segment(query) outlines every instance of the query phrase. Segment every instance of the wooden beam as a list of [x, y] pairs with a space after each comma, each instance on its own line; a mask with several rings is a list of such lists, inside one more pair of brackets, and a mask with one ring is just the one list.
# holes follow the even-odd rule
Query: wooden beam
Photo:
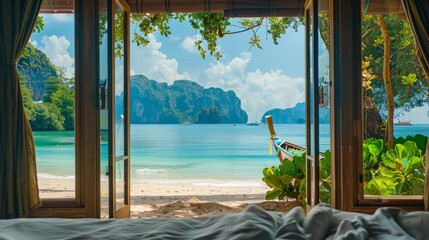
[[404, 12], [403, 6], [401, 0], [362, 0], [362, 7], [363, 13], [365, 10], [367, 1], [369, 2], [369, 4], [366, 10], [367, 15], [368, 14], [403, 14]]
[[39, 12], [40, 13], [74, 13], [74, 1], [72, 0], [43, 0], [41, 8]]
[[128, 0], [131, 8], [131, 12], [138, 13], [136, 12], [153, 13], [178, 12], [188, 13], [197, 12], [212, 12], [221, 13], [226, 10], [245, 9], [277, 9], [281, 8], [296, 9], [303, 8], [304, 0], [163, 0]]
[[293, 8], [265, 8], [257, 9], [245, 8], [243, 9], [229, 9], [224, 11], [224, 16], [233, 18], [236, 17], [246, 18], [247, 17], [295, 17], [300, 16], [298, 17], [303, 17], [303, 12], [301, 9]]
[[[204, 12], [221, 13], [226, 12], [229, 16], [244, 17], [277, 16], [303, 16], [304, 12], [304, 0], [127, 0], [131, 8], [131, 13], [164, 13], [168, 12], [175, 13], [189, 13]], [[362, 11], [366, 10], [368, 14], [399, 14], [404, 13], [402, 4], [400, 0], [361, 0]], [[44, 0], [40, 12], [43, 13], [74, 13], [74, 0]], [[326, 0], [320, 2], [320, 6], [322, 11]]]

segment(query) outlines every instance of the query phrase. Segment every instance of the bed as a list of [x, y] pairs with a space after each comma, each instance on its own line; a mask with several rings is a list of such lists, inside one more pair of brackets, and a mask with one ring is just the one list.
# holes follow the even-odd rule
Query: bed
[[286, 214], [267, 211], [255, 205], [249, 206], [241, 213], [227, 213], [215, 216], [195, 218], [177, 219], [80, 219], [77, 220], [52, 218], [48, 219], [22, 219], [0, 220], [0, 239], [121, 239], [170, 239], [174, 240], [219, 239], [237, 240], [242, 239], [256, 239], [260, 240], [271, 239], [418, 239], [429, 239], [429, 212], [408, 212], [394, 208], [381, 208], [371, 215], [340, 211], [333, 209], [328, 205], [322, 204], [314, 208], [305, 216], [302, 208], [296, 207]]

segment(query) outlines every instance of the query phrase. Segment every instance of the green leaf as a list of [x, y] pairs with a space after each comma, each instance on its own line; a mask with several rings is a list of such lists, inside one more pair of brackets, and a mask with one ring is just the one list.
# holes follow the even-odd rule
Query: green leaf
[[276, 188], [270, 191], [267, 191], [266, 194], [265, 199], [268, 200], [273, 200], [280, 195], [282, 191], [280, 190], [282, 189], [278, 189]]
[[397, 156], [396, 160], [397, 159], [396, 161], [402, 163], [402, 159], [406, 158], [407, 156], [407, 150], [404, 145], [400, 144], [396, 144], [394, 148], [395, 148], [396, 158]]
[[274, 167], [275, 169], [274, 165], [273, 167], [269, 168], [268, 167], [263, 169], [263, 176], [266, 177], [270, 175], [271, 175], [275, 174], [273, 170]]
[[382, 139], [378, 139], [374, 141], [368, 146], [368, 147], [370, 154], [375, 155], [373, 156], [377, 156], [382, 152], [383, 146], [383, 141]]
[[365, 165], [368, 165], [368, 162], [370, 158], [370, 154], [368, 146], [364, 145], [362, 150], [363, 160]]
[[417, 147], [416, 143], [412, 141], [408, 141], [404, 143], [404, 146], [407, 152], [407, 158], [409, 158], [415, 156], [417, 153], [418, 155]]
[[290, 161], [286, 160], [282, 162], [283, 169], [282, 173], [285, 174], [293, 176], [296, 176], [297, 173], [295, 165]]
[[283, 175], [280, 177], [283, 184], [286, 185], [291, 184], [294, 179], [292, 176], [288, 175]]
[[424, 157], [418, 157], [414, 156], [409, 159], [408, 163], [405, 168], [405, 171], [404, 171], [406, 175], [411, 174], [417, 171], [420, 172], [424, 172], [423, 164], [424, 160]]
[[[305, 173], [306, 169], [306, 165], [304, 161], [294, 161], [294, 166], [295, 164], [297, 174], [301, 173]], [[299, 158], [302, 159], [304, 158]]]
[[[290, 171], [286, 169], [288, 168], [284, 165], [279, 165], [279, 169], [282, 175], [284, 174], [288, 174], [289, 172]], [[284, 161], [290, 161], [286, 159], [285, 159]]]
[[320, 186], [320, 201], [326, 203], [331, 203], [331, 184], [327, 182], [323, 182]]
[[384, 176], [378, 176], [376, 177], [370, 181], [368, 183], [365, 187], [364, 192], [365, 190], [365, 194], [372, 195], [394, 195], [395, 191], [396, 181], [392, 178]]
[[401, 79], [402, 84], [407, 85], [411, 85], [416, 82], [417, 82], [417, 75], [412, 73], [411, 73], [406, 76], [402, 76]]
[[281, 177], [280, 177], [276, 175], [270, 175], [265, 178], [267, 183], [270, 183], [270, 185], [276, 187], [281, 188], [283, 186]]
[[426, 151], [426, 146], [428, 138], [428, 137], [425, 136], [421, 134], [418, 134], [413, 137], [411, 136], [407, 136], [406, 140], [408, 141], [412, 141], [416, 143], [418, 149], [422, 151], [423, 155]]
[[396, 162], [397, 164], [395, 150], [391, 149], [389, 150], [383, 154], [381, 159], [383, 164], [384, 165], [392, 169], [396, 169]]
[[399, 183], [396, 190], [398, 195], [421, 195], [423, 194], [424, 186], [424, 176], [421, 174], [413, 174], [408, 177], [403, 179], [401, 183]]
[[383, 176], [396, 179], [399, 178], [401, 178], [403, 175], [401, 171], [394, 169], [386, 168], [381, 166], [380, 168], [379, 166], [378, 172], [377, 170], [379, 176]]
[[328, 149], [324, 154], [324, 157], [321, 158], [321, 162], [320, 166], [329, 176], [331, 172], [331, 153]]
[[279, 201], [280, 200], [284, 200], [284, 199], [286, 196], [286, 192], [282, 191], [281, 192], [278, 196]]
[[[409, 190], [408, 194], [413, 195], [423, 195], [425, 186], [424, 174], [412, 174], [409, 179], [405, 182], [403, 183], [409, 185]], [[402, 195], [406, 193], [401, 192]]]
[[324, 155], [325, 156], [320, 159], [320, 176], [322, 179], [326, 179], [330, 178], [331, 172], [331, 165], [330, 152], [331, 151], [327, 150]]

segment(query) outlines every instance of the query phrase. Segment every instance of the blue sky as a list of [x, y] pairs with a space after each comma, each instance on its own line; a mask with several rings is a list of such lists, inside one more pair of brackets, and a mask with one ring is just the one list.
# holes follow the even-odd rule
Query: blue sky
[[[194, 81], [205, 87], [219, 87], [225, 90], [234, 90], [242, 102], [242, 108], [249, 114], [249, 122], [260, 118], [265, 111], [274, 108], [285, 108], [292, 107], [298, 102], [304, 102], [304, 52], [304, 29], [300, 28], [297, 33], [291, 29], [281, 38], [278, 45], [274, 45], [263, 29], [259, 32], [263, 49], [253, 48], [249, 49], [249, 33], [231, 35], [227, 35], [218, 42], [223, 57], [218, 61], [209, 55], [203, 60], [192, 43], [198, 36], [187, 22], [182, 23], [172, 22], [171, 27], [172, 35], [168, 38], [156, 34], [149, 36], [150, 44], [144, 48], [131, 42], [131, 74], [143, 74], [152, 79], [170, 84], [179, 79], [186, 79]], [[32, 35], [31, 42], [50, 57], [55, 65], [65, 67], [68, 76], [72, 76], [74, 72], [74, 24], [73, 15], [60, 14], [44, 15], [45, 25], [43, 32]], [[413, 120], [413, 123], [428, 123], [429, 119], [426, 115], [429, 109], [425, 107], [405, 114], [404, 118]], [[131, 32], [135, 30], [135, 26], [131, 26]], [[327, 59], [326, 55], [319, 58]]]

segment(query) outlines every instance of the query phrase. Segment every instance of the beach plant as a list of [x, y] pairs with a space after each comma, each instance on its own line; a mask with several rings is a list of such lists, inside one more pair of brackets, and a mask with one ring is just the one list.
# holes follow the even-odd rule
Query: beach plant
[[[428, 138], [420, 133], [414, 136], [400, 137], [395, 139], [393, 148], [389, 149], [383, 139], [377, 139], [369, 138], [364, 140], [363, 147], [364, 187], [364, 193], [368, 195], [419, 195], [423, 194], [426, 163], [425, 159], [426, 149]], [[279, 166], [272, 166], [263, 170], [263, 176], [262, 180], [271, 188], [266, 194], [266, 199], [269, 200], [290, 198], [300, 202], [304, 207], [306, 200], [305, 152], [301, 151], [293, 151], [294, 156], [291, 162], [285, 159]], [[320, 202], [331, 203], [331, 153], [328, 149], [320, 158], [319, 186]]]
[[[265, 199], [270, 200], [275, 200], [273, 199], [285, 200], [285, 198], [289, 198], [294, 199], [304, 205], [306, 201], [306, 182], [305, 151], [293, 151], [294, 155], [292, 161], [290, 161], [285, 159], [279, 166], [272, 166], [263, 170], [263, 176], [262, 180], [272, 189], [267, 191]], [[327, 203], [330, 203], [331, 197], [331, 155], [328, 149], [320, 160], [320, 201]]]
[[275, 166], [264, 168], [263, 172], [263, 176], [262, 180], [272, 189], [267, 192], [265, 198], [268, 200], [273, 200], [277, 198], [280, 200], [284, 200], [286, 197], [294, 199], [298, 201], [302, 202], [305, 195], [305, 191], [301, 192], [302, 183], [306, 184], [305, 183], [305, 152], [301, 152], [299, 155], [295, 155], [292, 161], [284, 160], [279, 166]]
[[319, 194], [320, 202], [329, 203], [331, 203], [331, 154], [330, 150], [326, 150], [323, 155], [320, 159], [320, 168], [319, 177], [320, 181], [319, 188], [320, 186]]
[[375, 165], [370, 169], [372, 177], [364, 186], [364, 193], [370, 195], [423, 195], [425, 171], [425, 155], [423, 151], [417, 147], [416, 141], [407, 141], [402, 144], [398, 143], [392, 148], [381, 154], [381, 159], [375, 164], [379, 166], [376, 169]]
[[422, 151], [423, 154], [425, 154], [428, 137], [421, 134], [418, 134], [414, 136], [407, 136], [406, 138], [400, 137], [395, 139], [394, 143], [396, 144], [401, 143], [399, 144], [403, 144], [407, 141], [411, 141], [415, 142], [418, 149]]
[[366, 182], [367, 182], [374, 178], [376, 176], [382, 154], [387, 151], [387, 147], [383, 144], [383, 139], [377, 139], [369, 138], [364, 140], [363, 147], [363, 158], [364, 178]]

